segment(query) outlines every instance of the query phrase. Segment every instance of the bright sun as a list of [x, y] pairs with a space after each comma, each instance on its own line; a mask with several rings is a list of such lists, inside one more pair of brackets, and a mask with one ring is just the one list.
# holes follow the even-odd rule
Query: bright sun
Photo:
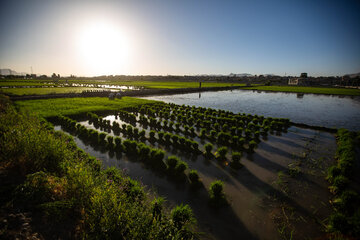
[[88, 74], [99, 75], [119, 74], [125, 70], [129, 55], [129, 46], [124, 35], [118, 27], [107, 22], [97, 21], [86, 25], [79, 31], [78, 40], [78, 47], [81, 61]]

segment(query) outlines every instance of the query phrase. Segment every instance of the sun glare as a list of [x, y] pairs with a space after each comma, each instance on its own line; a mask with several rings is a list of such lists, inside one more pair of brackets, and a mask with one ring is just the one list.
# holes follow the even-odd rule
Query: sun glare
[[78, 41], [78, 49], [80, 57], [80, 60], [88, 74], [103, 75], [118, 74], [125, 71], [129, 56], [129, 46], [124, 35], [119, 27], [107, 22], [98, 21], [86, 24], [79, 32]]

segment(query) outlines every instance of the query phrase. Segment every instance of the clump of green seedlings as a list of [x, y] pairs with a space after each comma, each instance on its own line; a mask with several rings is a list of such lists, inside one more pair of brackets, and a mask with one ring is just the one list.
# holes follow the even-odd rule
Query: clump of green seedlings
[[328, 231], [334, 234], [340, 234], [343, 236], [348, 236], [358, 238], [360, 237], [360, 230], [359, 226], [360, 218], [360, 199], [358, 193], [352, 189], [351, 181], [354, 177], [354, 168], [356, 159], [355, 150], [355, 146], [359, 143], [355, 133], [344, 129], [339, 129], [337, 133], [337, 145], [338, 145], [336, 153], [337, 163], [329, 168], [328, 171], [327, 179], [331, 184], [329, 188], [334, 195], [334, 199], [331, 201], [334, 207], [334, 211], [330, 217], [327, 227]]
[[224, 146], [223, 147], [219, 147], [215, 153], [216, 158], [220, 160], [226, 160], [226, 155], [228, 151], [228, 148]]
[[236, 169], [240, 168], [243, 165], [240, 162], [242, 155], [242, 153], [240, 152], [232, 152], [232, 161], [230, 162], [230, 166]]
[[200, 181], [199, 175], [197, 171], [197, 170], [192, 169], [192, 171], [191, 169], [188, 175], [190, 182], [193, 185], [197, 185]]
[[218, 207], [225, 205], [227, 203], [225, 194], [223, 190], [224, 186], [224, 185], [223, 181], [219, 180], [216, 180], [210, 184], [209, 191], [210, 202], [211, 206]]
[[213, 146], [211, 143], [208, 143], [204, 145], [205, 150], [204, 155], [208, 157], [209, 157], [213, 156], [212, 152]]

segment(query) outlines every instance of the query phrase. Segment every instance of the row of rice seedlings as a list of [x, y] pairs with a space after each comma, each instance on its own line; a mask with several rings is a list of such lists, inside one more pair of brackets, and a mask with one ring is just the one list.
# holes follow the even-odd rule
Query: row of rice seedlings
[[[222, 130], [225, 132], [230, 131], [234, 132], [234, 127], [244, 127], [248, 128], [253, 131], [258, 131], [262, 128], [264, 134], [270, 130], [277, 131], [281, 131], [285, 130], [289, 125], [289, 119], [280, 119], [266, 118], [266, 120], [263, 116], [259, 116], [243, 115], [239, 114], [227, 113], [229, 115], [220, 114], [218, 118], [216, 114], [212, 115], [207, 115], [195, 113], [194, 117], [188, 112], [186, 116], [182, 115], [173, 117], [173, 114], [176, 114], [176, 111], [163, 113], [163, 111], [159, 111], [162, 112], [159, 116], [167, 116], [171, 119], [175, 119], [179, 122], [186, 123], [190, 120], [190, 128], [193, 123], [196, 128], [204, 127], [210, 130]], [[210, 110], [217, 113], [217, 111], [221, 112], [221, 110]], [[197, 119], [194, 123], [193, 119]], [[232, 130], [231, 130], [229, 126], [232, 126]], [[192, 107], [191, 109], [197, 109]], [[229, 117], [223, 117], [225, 116], [231, 116]]]
[[359, 194], [355, 191], [354, 184], [356, 160], [356, 151], [355, 149], [356, 143], [360, 144], [360, 133], [351, 132], [345, 129], [339, 129], [337, 133], [337, 148], [336, 157], [337, 161], [335, 165], [331, 166], [328, 170], [327, 180], [331, 183], [329, 189], [334, 194], [334, 198], [331, 202], [334, 208], [334, 211], [329, 218], [328, 226], [328, 230], [333, 233], [340, 233], [349, 237], [360, 238], [360, 199]]
[[[183, 175], [185, 171], [188, 167], [187, 163], [181, 160], [175, 156], [171, 156], [164, 160], [166, 153], [164, 150], [152, 147], [140, 142], [134, 140], [126, 139], [125, 140], [119, 137], [108, 135], [104, 132], [99, 132], [93, 129], [89, 129], [82, 125], [78, 124], [72, 125], [77, 122], [67, 117], [60, 116], [59, 119], [60, 124], [77, 135], [81, 138], [86, 139], [95, 144], [100, 145], [110, 151], [115, 151], [119, 153], [123, 152], [133, 159], [138, 159], [146, 164], [150, 166], [154, 169], [166, 172], [170, 175], [175, 176], [179, 176]], [[74, 126], [74, 128], [70, 128], [69, 126]]]

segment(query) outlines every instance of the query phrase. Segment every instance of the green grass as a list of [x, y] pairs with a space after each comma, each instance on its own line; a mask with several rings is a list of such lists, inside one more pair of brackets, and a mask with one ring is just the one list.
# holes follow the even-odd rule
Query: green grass
[[90, 112], [103, 111], [114, 110], [118, 110], [125, 107], [132, 107], [144, 104], [154, 103], [157, 101], [128, 97], [124, 97], [121, 99], [110, 100], [107, 98], [94, 97], [92, 98], [62, 98], [50, 99], [32, 100], [16, 101], [15, 105], [21, 109], [25, 109], [31, 112], [36, 112], [41, 116], [46, 118], [49, 117], [53, 117], [59, 115], [75, 115]]
[[[69, 84], [73, 83], [80, 84], [95, 84], [102, 85], [125, 86], [132, 86], [148, 88], [195, 88], [199, 87], [199, 82], [175, 81], [142, 81], [136, 80], [132, 81], [116, 80], [108, 80], [86, 79], [68, 79], [66, 82], [66, 79], [59, 79], [56, 84], [55, 84], [54, 80], [50, 79], [43, 80], [37, 79], [26, 80], [22, 79], [7, 79], [9, 80], [3, 79], [5, 80], [0, 80], [0, 86], [44, 86], [68, 83]], [[239, 86], [245, 86], [245, 84], [235, 83], [226, 83], [210, 82], [206, 82], [202, 81], [202, 87], [216, 87]]]
[[[193, 232], [195, 220], [191, 209], [186, 205], [175, 207], [171, 214], [161, 208], [161, 199], [156, 199], [152, 202], [153, 197], [149, 197], [139, 182], [133, 180], [115, 168], [102, 169], [100, 161], [78, 148], [72, 137], [60, 132], [55, 132], [51, 126], [45, 121], [41, 122], [34, 113], [18, 112], [6, 98], [0, 96], [0, 160], [0, 177], [8, 186], [0, 188], [0, 212], [28, 212], [32, 216], [36, 215], [32, 222], [38, 226], [44, 226], [38, 231], [41, 235], [56, 239], [72, 237], [76, 239], [195, 239], [197, 234]], [[0, 229], [0, 239], [12, 239], [11, 235], [7, 236], [7, 224], [1, 224]]]
[[74, 93], [80, 93], [84, 91], [95, 91], [93, 90], [99, 91], [103, 91], [107, 89], [102, 88], [98, 88], [78, 87], [53, 87], [47, 88], [49, 87], [45, 87], [43, 88], [1, 88], [0, 91], [6, 94], [21, 95], [43, 95], [47, 94]]
[[360, 89], [335, 88], [315, 87], [311, 87], [291, 86], [258, 86], [254, 87], [246, 87], [241, 89], [252, 90], [262, 90], [266, 91], [283, 92], [289, 92], [304, 93], [325, 94], [346, 95], [352, 95], [356, 96], [360, 95]]
[[21, 81], [0, 81], [0, 86], [50, 86], [55, 84], [50, 82], [52, 81], [44, 81], [42, 82], [38, 81], [34, 81], [25, 80]]

